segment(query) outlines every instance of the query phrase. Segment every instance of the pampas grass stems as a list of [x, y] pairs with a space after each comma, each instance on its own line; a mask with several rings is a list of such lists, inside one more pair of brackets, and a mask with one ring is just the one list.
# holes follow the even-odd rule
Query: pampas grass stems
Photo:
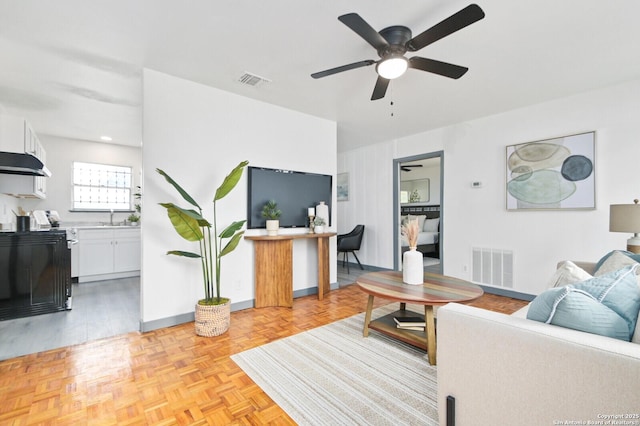
[[402, 234], [408, 242], [410, 248], [417, 248], [418, 233], [419, 235], [418, 218], [408, 221], [406, 225], [402, 225]]

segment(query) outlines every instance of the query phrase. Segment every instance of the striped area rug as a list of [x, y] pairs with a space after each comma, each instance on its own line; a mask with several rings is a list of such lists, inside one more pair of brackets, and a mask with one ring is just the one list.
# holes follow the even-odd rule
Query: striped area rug
[[[295, 421], [300, 425], [438, 425], [437, 402], [436, 368], [429, 365], [425, 352], [373, 331], [365, 339], [362, 334], [365, 313], [236, 354], [230, 357]], [[374, 310], [372, 317], [376, 318], [397, 309], [396, 303]]]

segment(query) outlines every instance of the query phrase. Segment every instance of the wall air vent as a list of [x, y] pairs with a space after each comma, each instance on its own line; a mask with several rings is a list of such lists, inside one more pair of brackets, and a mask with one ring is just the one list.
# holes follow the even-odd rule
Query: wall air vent
[[513, 251], [484, 248], [472, 248], [472, 281], [476, 283], [511, 288], [513, 288]]
[[239, 77], [238, 81], [243, 84], [256, 87], [272, 82], [270, 80], [248, 72], [246, 72]]

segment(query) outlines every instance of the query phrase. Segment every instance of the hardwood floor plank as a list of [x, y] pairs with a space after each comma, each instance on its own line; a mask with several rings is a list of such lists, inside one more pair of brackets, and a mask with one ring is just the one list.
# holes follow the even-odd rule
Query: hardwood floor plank
[[[135, 332], [87, 343], [0, 361], [0, 423], [16, 425], [42, 423], [61, 424], [200, 425], [294, 425], [293, 420], [279, 407], [230, 359], [230, 355], [364, 312], [368, 297], [354, 285], [344, 285], [319, 300], [313, 295], [296, 299], [293, 308], [270, 307], [233, 312], [230, 330], [222, 336], [208, 338], [196, 336], [193, 323], [142, 333]], [[527, 302], [486, 294], [472, 305], [510, 314]], [[385, 305], [388, 301], [376, 299], [373, 307]]]

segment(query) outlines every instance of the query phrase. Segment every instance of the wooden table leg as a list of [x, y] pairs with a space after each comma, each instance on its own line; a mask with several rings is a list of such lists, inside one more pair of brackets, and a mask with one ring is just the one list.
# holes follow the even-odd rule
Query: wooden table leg
[[374, 296], [373, 295], [369, 295], [368, 297], [367, 308], [365, 316], [363, 334], [364, 337], [368, 337], [369, 331], [369, 324], [371, 320], [372, 311], [373, 307]]
[[429, 363], [432, 365], [436, 365], [436, 335], [434, 315], [433, 305], [425, 305], [425, 328], [427, 340], [427, 351]]
[[319, 237], [317, 240], [318, 278], [318, 282], [317, 286], [318, 290], [318, 300], [323, 300], [324, 295], [330, 291], [329, 261], [329, 237]]
[[293, 307], [293, 269], [292, 265], [293, 253], [293, 240], [264, 240], [254, 242], [255, 252], [255, 308], [278, 306], [283, 307]]

